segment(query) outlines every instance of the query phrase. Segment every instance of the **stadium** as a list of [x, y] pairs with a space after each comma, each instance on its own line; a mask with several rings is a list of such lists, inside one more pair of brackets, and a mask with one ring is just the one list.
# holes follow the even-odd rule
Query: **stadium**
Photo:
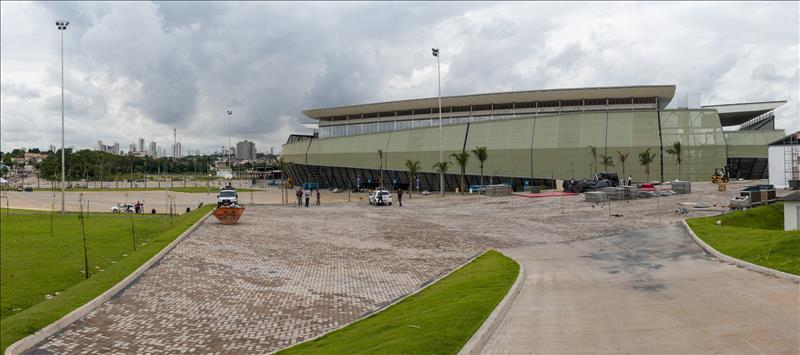
[[[732, 178], [760, 179], [768, 176], [768, 144], [785, 136], [784, 130], [774, 128], [774, 111], [787, 101], [752, 102], [691, 107], [687, 103], [667, 108], [675, 95], [676, 85], [649, 85], [641, 86], [599, 87], [520, 91], [441, 97], [441, 142], [444, 159], [454, 163], [445, 177], [445, 190], [451, 191], [458, 187], [460, 168], [449, 155], [485, 146], [488, 152], [483, 171], [485, 183], [506, 183], [519, 190], [528, 185], [554, 186], [557, 179], [584, 178], [606, 169], [624, 175], [619, 154], [628, 154], [623, 170], [636, 181], [671, 180], [708, 181], [716, 168], [727, 167]], [[440, 139], [438, 97], [305, 110], [303, 114], [317, 121], [313, 135], [291, 135], [282, 150], [287, 172], [295, 183], [315, 182], [324, 187], [343, 188], [385, 186], [439, 190], [439, 179], [433, 165], [439, 161]], [[466, 177], [469, 184], [478, 184], [481, 175], [480, 162], [472, 154], [466, 166]], [[639, 154], [647, 149], [656, 154], [648, 175], [638, 160]], [[411, 181], [405, 165], [406, 160], [420, 161], [419, 181]], [[668, 151], [676, 141], [682, 143], [681, 164]], [[612, 157], [614, 166], [602, 166], [602, 155]], [[381, 167], [384, 172], [384, 180], [379, 183]], [[589, 147], [594, 147], [596, 154], [592, 154]]]

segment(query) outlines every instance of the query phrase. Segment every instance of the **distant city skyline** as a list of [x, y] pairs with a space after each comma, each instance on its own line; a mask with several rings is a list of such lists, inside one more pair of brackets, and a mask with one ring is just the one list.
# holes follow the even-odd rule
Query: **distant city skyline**
[[290, 133], [309, 134], [303, 110], [436, 96], [436, 67], [429, 48], [440, 48], [442, 94], [446, 96], [518, 90], [657, 84], [675, 84], [680, 90], [675, 99], [701, 92], [700, 105], [785, 99], [789, 102], [776, 111], [776, 126], [789, 132], [800, 130], [800, 2], [604, 2], [600, 3], [514, 2], [405, 2], [401, 3], [247, 2], [14, 2], [0, 2], [0, 150], [27, 147], [61, 146], [61, 90], [60, 35], [53, 22], [62, 18], [71, 22], [64, 35], [65, 145], [91, 150], [98, 139], [127, 145], [142, 136], [171, 150], [173, 128], [177, 128], [183, 146], [209, 153], [232, 141], [247, 139], [259, 146], [280, 149]]

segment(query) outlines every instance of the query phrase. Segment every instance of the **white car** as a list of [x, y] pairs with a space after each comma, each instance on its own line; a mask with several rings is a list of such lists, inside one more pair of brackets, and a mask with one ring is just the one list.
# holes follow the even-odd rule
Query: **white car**
[[229, 185], [221, 188], [219, 194], [217, 195], [218, 199], [218, 207], [223, 206], [234, 205], [238, 205], [238, 195], [234, 187]]
[[133, 213], [134, 211], [134, 206], [129, 204], [118, 204], [120, 205], [112, 206], [111, 208], [111, 212], [114, 213], [118, 213], [122, 212], [129, 213]]
[[369, 193], [369, 203], [372, 205], [392, 205], [392, 199], [391, 192], [382, 189], [378, 189]]

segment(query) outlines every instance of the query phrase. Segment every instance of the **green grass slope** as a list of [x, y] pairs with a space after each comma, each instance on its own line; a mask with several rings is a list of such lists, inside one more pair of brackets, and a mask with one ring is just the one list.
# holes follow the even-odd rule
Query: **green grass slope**
[[[729, 256], [755, 264], [793, 274], [800, 275], [800, 231], [783, 231], [783, 204], [774, 204], [754, 208], [744, 211], [738, 211], [720, 216], [688, 219], [687, 222], [698, 237], [720, 252]], [[715, 221], [721, 221], [721, 225], [717, 225]]]
[[516, 262], [496, 251], [489, 251], [426, 289], [385, 310], [310, 342], [301, 344], [285, 350], [279, 354], [456, 354], [486, 319], [495, 307], [505, 296], [519, 274], [519, 266]]
[[[171, 242], [213, 207], [208, 205], [195, 211], [173, 218], [163, 215], [128, 215], [91, 213], [85, 221], [85, 232], [87, 241], [90, 277], [87, 281], [83, 273], [84, 267], [83, 244], [78, 213], [53, 214], [53, 237], [50, 236], [50, 213], [21, 210], [0, 210], [0, 344], [3, 350], [13, 342], [51, 323], [94, 298], [124, 278]], [[131, 232], [131, 217], [134, 224], [137, 248], [134, 252]]]

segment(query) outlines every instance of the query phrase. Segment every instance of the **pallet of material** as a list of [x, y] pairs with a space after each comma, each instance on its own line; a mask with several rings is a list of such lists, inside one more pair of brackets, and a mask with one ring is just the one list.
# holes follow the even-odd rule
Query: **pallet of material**
[[511, 186], [503, 184], [499, 184], [497, 185], [492, 185], [486, 186], [485, 191], [485, 195], [493, 197], [502, 196], [511, 196], [512, 192]]
[[623, 200], [625, 197], [625, 192], [624, 188], [620, 187], [606, 187], [601, 189], [602, 192], [606, 195], [609, 200]]
[[690, 194], [691, 192], [691, 182], [689, 181], [675, 181], [671, 183], [672, 189], [675, 193], [682, 194]]
[[605, 202], [606, 200], [606, 196], [604, 192], [600, 191], [589, 191], [591, 192], [586, 192], [584, 193], [585, 201], [588, 202], [592, 202], [596, 203]]

